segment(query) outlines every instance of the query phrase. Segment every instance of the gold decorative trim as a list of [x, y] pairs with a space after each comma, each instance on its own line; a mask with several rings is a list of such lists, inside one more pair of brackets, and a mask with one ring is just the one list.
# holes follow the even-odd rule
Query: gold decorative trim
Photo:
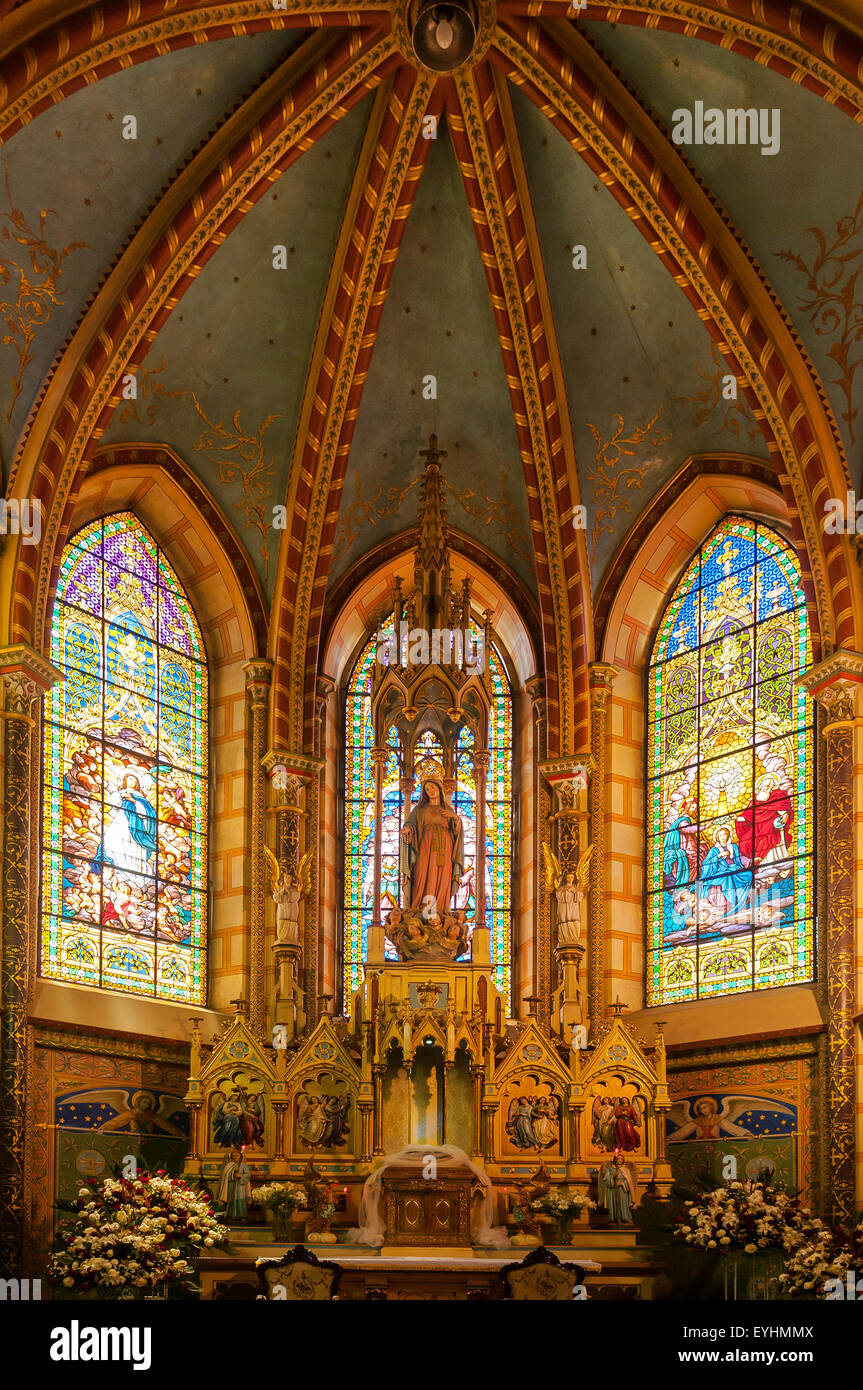
[[[204, 29], [240, 23], [245, 20], [260, 21], [262, 10], [261, 0], [235, 0], [235, 3], [192, 8], [179, 12], [175, 10], [151, 22], [115, 35], [62, 63], [31, 86], [27, 87], [15, 101], [0, 111], [0, 134], [15, 121], [30, 121], [29, 110], [76, 78], [84, 77], [106, 62], [115, 61], [125, 68], [135, 63], [131, 55], [141, 49], [165, 44], [166, 31], [173, 38], [186, 34], [198, 34]], [[311, 0], [301, 6], [301, 14], [347, 11], [379, 13], [386, 8], [386, 0], [352, 0], [349, 5], [342, 0]], [[279, 18], [285, 26], [289, 18], [285, 11], [278, 11]], [[53, 28], [60, 22], [50, 12], [49, 26]], [[279, 25], [273, 24], [273, 31], [278, 33]], [[56, 0], [48, 0], [53, 10]]]
[[[293, 609], [294, 615], [289, 680], [289, 729], [291, 745], [303, 747], [306, 660], [311, 601], [332, 477], [359, 355], [365, 339], [365, 328], [394, 217], [409, 170], [416, 141], [435, 84], [433, 78], [419, 73], [403, 112], [399, 131], [386, 171], [363, 250], [363, 258], [351, 301], [351, 309], [334, 374], [328, 409], [317, 455], [313, 489], [305, 519], [304, 544], [297, 568]], [[291, 494], [294, 498], [307, 435], [301, 426], [291, 467]], [[327, 313], [323, 313], [312, 363], [323, 349], [330, 327]], [[314, 374], [307, 379], [307, 393], [302, 416], [308, 421], [318, 378]], [[331, 303], [330, 289], [337, 290], [343, 269], [342, 258], [336, 257], [326, 298]], [[349, 237], [339, 248], [347, 252]], [[344, 220], [349, 232], [354, 228]], [[287, 510], [292, 514], [291, 500]]]
[[253, 129], [279, 94], [289, 110], [291, 87], [322, 60], [332, 45], [332, 36], [316, 33], [232, 115], [192, 161], [152, 211], [83, 318], [59, 366], [53, 374], [22, 449], [12, 468], [17, 493], [29, 489], [54, 425], [57, 412], [62, 408], [68, 383], [83, 362], [157, 236], [184, 202], [193, 199], [202, 179], [220, 164], [223, 192], [208, 213], [202, 217], [159, 278], [111, 354], [112, 369], [104, 375], [90, 395], [65, 452], [62, 468], [56, 481], [53, 504], [45, 519], [33, 620], [35, 635], [40, 638], [46, 620], [51, 564], [68, 494], [89, 443], [100, 436], [97, 421], [114, 396], [122, 369], [146, 335], [156, 336], [150, 326], [184, 274], [194, 274], [195, 263], [209, 242], [218, 241], [223, 222], [246, 203], [253, 189], [265, 178], [278, 176], [272, 171], [290, 150], [302, 144], [320, 121], [329, 114], [359, 85], [371, 79], [393, 49], [389, 37], [363, 52], [335, 79], [327, 82], [309, 103], [282, 127], [237, 176], [224, 160], [237, 138]]
[[531, 439], [546, 546], [558, 659], [560, 746], [564, 754], [571, 751], [574, 723], [574, 696], [571, 663], [571, 612], [553, 468], [546, 430], [546, 413], [532, 352], [532, 340], [525, 312], [524, 301], [488, 141], [488, 132], [474, 78], [470, 74], [457, 79], [456, 84], [466, 136], [470, 144], [474, 166], [505, 297], [507, 316], [512, 329], [513, 347], [519, 366], [520, 385], [525, 399], [526, 423]]
[[[775, 396], [765, 377], [766, 356], [756, 360], [718, 293], [712, 288], [699, 259], [661, 207], [653, 191], [605, 135], [593, 115], [588, 116], [563, 83], [508, 33], [498, 28], [496, 44], [515, 69], [545, 95], [551, 109], [562, 114], [582, 138], [571, 142], [576, 150], [592, 149], [628, 194], [632, 203], [624, 209], [630, 219], [647, 221], [677, 263], [746, 374], [778, 446], [792, 485], [811, 563], [822, 635], [828, 650], [835, 642], [836, 620], [833, 595], [821, 545], [821, 535], [796, 447], [777, 403], [791, 379], [787, 370]], [[827, 484], [845, 490], [847, 469], [839, 433], [814, 367], [804, 362], [802, 351], [752, 259], [668, 139], [585, 38], [564, 22], [552, 21], [547, 27], [569, 60], [580, 68], [629, 124], [629, 140], [640, 139], [695, 212], [728, 262], [730, 271], [766, 326], [784, 363], [790, 363], [794, 384], [805, 409], [827, 470], [835, 458], [843, 477]]]

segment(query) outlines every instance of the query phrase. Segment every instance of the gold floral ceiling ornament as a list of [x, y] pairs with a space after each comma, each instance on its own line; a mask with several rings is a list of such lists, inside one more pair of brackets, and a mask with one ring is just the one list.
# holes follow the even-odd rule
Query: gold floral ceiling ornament
[[[512, 551], [529, 567], [532, 563], [530, 545], [517, 510], [511, 499], [508, 487], [509, 469], [504, 469], [501, 478], [501, 487], [499, 496], [490, 495], [484, 488], [476, 489], [469, 486], [457, 487], [445, 479], [443, 485], [465, 513], [486, 527], [493, 536], [506, 542]], [[409, 494], [421, 481], [421, 474], [402, 487], [392, 486], [385, 490], [380, 483], [373, 494], [363, 494], [359, 472], [355, 470], [352, 476], [353, 499], [343, 504], [333, 543], [333, 556], [338, 557], [347, 551], [364, 529], [396, 514]]]
[[663, 433], [657, 424], [663, 409], [662, 404], [647, 423], [635, 427], [627, 434], [623, 415], [618, 413], [614, 415], [615, 429], [606, 440], [595, 425], [588, 422], [587, 427], [593, 435], [596, 445], [594, 464], [586, 469], [587, 478], [593, 486], [592, 499], [596, 511], [591, 538], [591, 555], [595, 553], [599, 539], [605, 533], [611, 533], [618, 512], [630, 510], [630, 490], [642, 487], [645, 471], [655, 459], [647, 458], [622, 468], [618, 466], [623, 457], [637, 458], [644, 448], [658, 448], [672, 439], [672, 432]]
[[[245, 515], [245, 526], [257, 529], [261, 536], [261, 555], [266, 583], [269, 576], [269, 556], [268, 539], [271, 532], [272, 511], [269, 505], [274, 469], [273, 457], [265, 457], [264, 435], [274, 421], [281, 417], [277, 414], [269, 414], [261, 422], [254, 434], [240, 424], [241, 410], [234, 411], [231, 430], [220, 422], [214, 423], [208, 418], [194, 392], [190, 392], [195, 408], [206, 425], [194, 449], [216, 454], [220, 482], [224, 484], [240, 483], [244, 496], [234, 504]], [[230, 458], [217, 457], [226, 453]]]
[[807, 315], [816, 334], [831, 340], [828, 355], [836, 365], [834, 380], [844, 396], [845, 408], [841, 415], [848, 428], [851, 441], [856, 439], [856, 419], [860, 409], [853, 407], [852, 398], [856, 375], [863, 365], [863, 292], [858, 288], [863, 267], [863, 191], [853, 212], [838, 219], [831, 241], [826, 232], [816, 227], [807, 229], [818, 247], [809, 263], [798, 253], [788, 250], [777, 252], [779, 258], [789, 262], [806, 278], [806, 290], [798, 297], [798, 309]]
[[38, 329], [49, 322], [54, 309], [63, 305], [58, 293], [58, 284], [66, 257], [76, 249], [86, 249], [87, 243], [74, 241], [60, 250], [50, 247], [44, 237], [48, 216], [56, 216], [52, 209], [40, 210], [38, 231], [28, 226], [23, 212], [14, 205], [11, 192], [7, 157], [5, 165], [5, 183], [9, 211], [0, 211], [0, 247], [12, 249], [14, 244], [22, 248], [30, 264], [29, 269], [17, 261], [0, 256], [0, 293], [8, 286], [8, 291], [0, 300], [0, 316], [3, 322], [2, 346], [12, 346], [18, 358], [18, 370], [11, 382], [11, 398], [5, 417], [8, 424], [22, 389], [23, 375], [33, 358], [31, 348]]
[[762, 432], [752, 414], [745, 396], [739, 393], [729, 400], [724, 394], [729, 377], [729, 368], [714, 342], [711, 346], [713, 365], [704, 367], [699, 363], [695, 363], [696, 374], [706, 385], [690, 394], [674, 396], [674, 400], [693, 407], [693, 423], [698, 427], [712, 420], [719, 428], [732, 434], [738, 440], [744, 431], [752, 441], [763, 439]]

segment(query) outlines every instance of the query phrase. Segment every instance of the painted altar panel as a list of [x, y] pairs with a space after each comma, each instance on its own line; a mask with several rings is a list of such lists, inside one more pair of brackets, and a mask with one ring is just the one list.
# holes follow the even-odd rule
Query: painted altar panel
[[581, 1115], [581, 1151], [588, 1163], [618, 1151], [635, 1158], [648, 1156], [646, 1117], [648, 1113], [648, 1100], [642, 1088], [631, 1076], [624, 1073], [606, 1072], [586, 1087], [586, 1103]]
[[500, 1125], [498, 1153], [503, 1157], [526, 1157], [539, 1154], [549, 1158], [562, 1157], [562, 1142], [561, 1129], [565, 1111], [561, 1085], [556, 1080], [541, 1070], [522, 1072], [506, 1084], [502, 1090], [499, 1113]]
[[350, 1084], [348, 1078], [336, 1071], [322, 1069], [304, 1077], [294, 1095], [292, 1106], [293, 1142], [290, 1150], [295, 1154], [314, 1153], [344, 1157], [354, 1153], [357, 1124], [355, 1096], [355, 1085]]
[[249, 1157], [270, 1151], [274, 1137], [272, 1109], [267, 1100], [268, 1082], [252, 1069], [231, 1068], [219, 1073], [215, 1079], [208, 1100], [207, 1154], [211, 1154], [242, 1147], [247, 1150]]
[[725, 1157], [730, 1154], [736, 1160], [738, 1177], [745, 1180], [767, 1170], [773, 1183], [782, 1183], [792, 1190], [800, 1188], [805, 1202], [813, 1201], [818, 1177], [815, 1129], [815, 1057], [804, 1057], [707, 1067], [696, 1072], [669, 1074], [669, 1091], [673, 1104], [666, 1121], [667, 1149], [677, 1185], [688, 1187], [706, 1181], [722, 1181]]

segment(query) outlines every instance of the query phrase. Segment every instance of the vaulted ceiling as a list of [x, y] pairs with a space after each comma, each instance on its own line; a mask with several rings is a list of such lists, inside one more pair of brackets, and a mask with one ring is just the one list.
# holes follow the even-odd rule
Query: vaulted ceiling
[[[559, 0], [480, 0], [478, 62], [439, 78], [412, 61], [401, 3], [196, 4], [25, 0], [0, 22], [0, 120], [4, 182], [0, 190], [0, 444], [5, 480], [65, 506], [97, 450], [163, 444], [208, 490], [236, 529], [264, 589], [285, 605], [285, 570], [311, 601], [312, 617], [283, 643], [301, 677], [315, 654], [325, 594], [367, 552], [415, 523], [421, 448], [433, 430], [441, 440], [451, 526], [497, 555], [534, 595], [548, 655], [571, 644], [574, 662], [591, 654], [590, 602], [637, 517], [692, 457], [773, 471], [806, 542], [824, 549], [825, 574], [839, 561], [815, 530], [810, 500], [819, 481], [860, 485], [863, 389], [862, 32], [851, 0], [791, 5], [782, 0], [622, 0], [577, 11]], [[781, 143], [774, 155], [751, 146], [672, 143], [673, 112], [695, 105], [780, 111]], [[571, 674], [559, 690], [560, 725], [584, 721], [583, 693]], [[289, 505], [289, 532], [272, 527], [273, 507]]]

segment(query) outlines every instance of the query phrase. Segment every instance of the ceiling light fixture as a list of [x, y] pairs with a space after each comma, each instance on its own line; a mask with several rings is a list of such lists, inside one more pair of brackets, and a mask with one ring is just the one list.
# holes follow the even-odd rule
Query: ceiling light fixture
[[415, 54], [424, 67], [438, 73], [449, 72], [462, 65], [468, 60], [476, 44], [477, 34], [475, 20], [471, 10], [473, 0], [466, 0], [460, 4], [431, 4], [422, 8], [410, 28], [412, 46]]

